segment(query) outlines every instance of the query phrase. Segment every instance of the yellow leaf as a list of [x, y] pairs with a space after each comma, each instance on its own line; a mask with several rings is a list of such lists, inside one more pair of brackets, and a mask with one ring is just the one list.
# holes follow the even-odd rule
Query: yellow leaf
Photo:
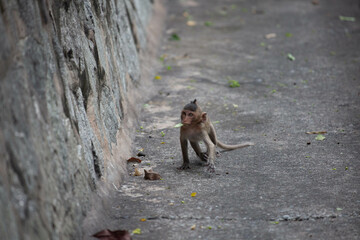
[[197, 194], [198, 193], [195, 192], [191, 193], [191, 197], [195, 197]]
[[135, 234], [141, 234], [141, 229], [140, 228], [136, 228], [135, 231], [134, 229], [132, 233]]
[[142, 222], [145, 222], [146, 220], [147, 219], [143, 218], [139, 220]]
[[165, 144], [165, 142], [161, 142], [161, 144]]
[[190, 26], [195, 26], [197, 24], [196, 21], [190, 20], [188, 22], [187, 20], [187, 25]]
[[161, 80], [162, 77], [160, 76], [155, 76], [156, 81], [157, 80]]

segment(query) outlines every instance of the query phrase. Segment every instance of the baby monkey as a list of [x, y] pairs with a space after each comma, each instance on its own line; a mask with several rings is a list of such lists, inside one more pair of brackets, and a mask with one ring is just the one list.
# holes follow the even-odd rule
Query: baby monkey
[[[183, 165], [178, 169], [189, 169], [188, 146], [188, 140], [192, 147], [199, 158], [203, 161], [207, 161], [208, 171], [211, 172], [215, 172], [215, 167], [214, 163], [216, 152], [215, 147], [217, 146], [223, 149], [227, 150], [231, 150], [248, 146], [255, 145], [251, 142], [247, 142], [242, 144], [234, 145], [227, 145], [217, 140], [216, 132], [213, 125], [208, 117], [206, 112], [202, 112], [196, 100], [190, 102], [189, 104], [185, 105], [181, 113], [181, 123], [183, 124], [180, 130], [180, 140], [183, 158]], [[203, 153], [199, 145], [200, 140], [204, 142], [207, 148], [207, 151]]]

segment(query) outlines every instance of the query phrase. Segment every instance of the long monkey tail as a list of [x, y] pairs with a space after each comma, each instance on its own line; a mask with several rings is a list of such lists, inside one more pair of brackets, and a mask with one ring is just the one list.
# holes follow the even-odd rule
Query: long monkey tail
[[246, 142], [241, 144], [233, 145], [228, 145], [223, 143], [219, 141], [217, 141], [217, 146], [223, 149], [228, 150], [232, 150], [245, 147], [254, 145], [254, 143], [252, 142]]

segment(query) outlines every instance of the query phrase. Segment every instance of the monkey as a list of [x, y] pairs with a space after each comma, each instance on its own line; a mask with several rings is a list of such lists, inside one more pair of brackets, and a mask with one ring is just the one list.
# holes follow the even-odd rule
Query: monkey
[[[202, 161], [207, 161], [208, 171], [212, 173], [215, 172], [215, 167], [214, 163], [216, 154], [215, 147], [217, 146], [223, 149], [228, 150], [232, 150], [249, 146], [254, 145], [254, 143], [250, 142], [246, 142], [241, 144], [233, 145], [228, 145], [223, 143], [218, 140], [216, 134], [215, 129], [208, 116], [206, 112], [202, 112], [201, 108], [197, 105], [197, 101], [196, 99], [185, 105], [181, 113], [181, 121], [182, 125], [180, 129], [180, 141], [183, 159], [183, 164], [177, 169], [183, 170], [190, 169], [189, 163], [188, 152], [188, 143], [189, 141], [196, 154]], [[201, 152], [201, 149], [199, 145], [200, 140], [205, 143], [207, 150], [206, 152]]]

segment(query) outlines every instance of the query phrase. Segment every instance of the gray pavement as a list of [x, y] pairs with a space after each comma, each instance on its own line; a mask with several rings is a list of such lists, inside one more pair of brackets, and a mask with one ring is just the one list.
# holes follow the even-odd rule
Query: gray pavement
[[[180, 0], [168, 2], [167, 28], [160, 53], [163, 57], [156, 75], [161, 76], [160, 80], [154, 79], [157, 91], [151, 99], [146, 100], [138, 127], [133, 153], [134, 157], [141, 150], [146, 155], [139, 167], [151, 168], [162, 176], [162, 181], [145, 181], [142, 176], [129, 176], [105, 210], [110, 218], [95, 227], [94, 232], [103, 228], [128, 230], [141, 229], [141, 234], [134, 234], [132, 239], [360, 239], [360, 11], [357, 0], [334, 0], [324, 1], [298, 0], [228, 1], [202, 0]], [[172, 127], [179, 122], [181, 108], [195, 97], [214, 123], [220, 140], [229, 144], [252, 141], [256, 144], [247, 148], [224, 152], [216, 161], [216, 174], [209, 174], [201, 162], [190, 149], [191, 170], [177, 170], [182, 161], [179, 140], [179, 128]], [[317, 134], [305, 134], [312, 131], [325, 131], [323, 140], [316, 140]], [[241, 86], [233, 88], [229, 87], [228, 80], [237, 80]], [[135, 170], [133, 164], [128, 164], [129, 174]], [[338, 16], [352, 17], [343, 19]]]

